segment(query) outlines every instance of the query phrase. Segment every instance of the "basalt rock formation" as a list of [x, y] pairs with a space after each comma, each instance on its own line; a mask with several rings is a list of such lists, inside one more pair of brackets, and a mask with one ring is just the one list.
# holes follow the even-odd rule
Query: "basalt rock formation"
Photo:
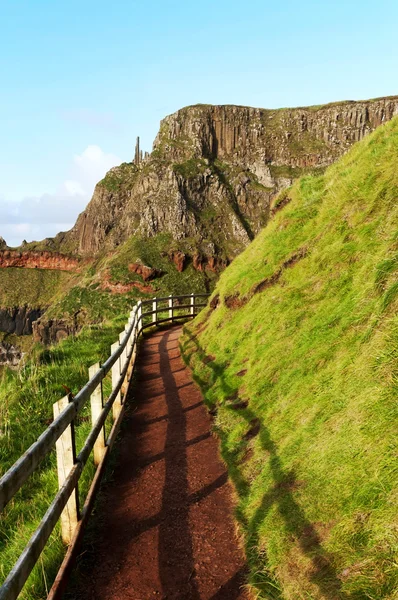
[[139, 263], [132, 263], [128, 265], [129, 271], [135, 273], [140, 276], [141, 276], [144, 281], [149, 281], [156, 278], [161, 274], [159, 270], [143, 265]]
[[9, 334], [14, 334], [19, 336], [32, 334], [33, 330], [33, 324], [44, 312], [44, 310], [39, 308], [30, 308], [26, 306], [20, 306], [22, 307], [6, 308], [0, 308], [0, 331]]
[[295, 178], [305, 173], [326, 168], [356, 142], [398, 113], [398, 96], [360, 102], [344, 102], [315, 107], [273, 110], [235, 106], [198, 105], [181, 109], [163, 120], [151, 154], [142, 160], [116, 167], [98, 184], [88, 207], [79, 217], [74, 228], [58, 240], [82, 255], [94, 255], [106, 248], [113, 249], [131, 236], [150, 238], [162, 233], [169, 233], [176, 244], [176, 250], [192, 256], [199, 252], [206, 257], [232, 258], [247, 245], [268, 220], [270, 202], [277, 192], [291, 184]]
[[33, 323], [33, 340], [47, 345], [54, 344], [71, 335], [75, 334], [82, 326], [75, 320], [71, 322], [66, 320], [58, 319], [44, 319], [39, 319]]
[[0, 366], [17, 367], [22, 359], [23, 353], [20, 349], [13, 345], [5, 342], [0, 342]]

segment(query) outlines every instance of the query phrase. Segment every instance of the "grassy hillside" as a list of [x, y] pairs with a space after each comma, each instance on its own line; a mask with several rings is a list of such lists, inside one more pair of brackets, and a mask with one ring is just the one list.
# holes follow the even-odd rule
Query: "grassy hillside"
[[73, 280], [76, 276], [68, 272], [43, 269], [5, 268], [0, 270], [0, 307], [9, 307], [25, 305], [32, 307], [43, 307], [49, 305], [54, 298], [54, 296], [58, 293]]
[[286, 599], [398, 599], [398, 436], [398, 314], [398, 119], [393, 120], [357, 145], [323, 175], [305, 177], [277, 199], [273, 219], [250, 246], [223, 272], [210, 305], [185, 331], [182, 349], [206, 395], [222, 445], [222, 451], [237, 491], [237, 517], [242, 530], [251, 570], [251, 581], [261, 598]]
[[[35, 353], [19, 371], [6, 370], [0, 373], [0, 477], [12, 465], [46, 428], [53, 418], [52, 404], [64, 396], [66, 385], [74, 394], [88, 381], [88, 367], [98, 360], [103, 362], [110, 355], [110, 345], [116, 340], [127, 319], [127, 315], [122, 315], [112, 321], [106, 321], [101, 325], [86, 327], [75, 337], [70, 337], [55, 347], [46, 349], [35, 348]], [[0, 585], [5, 579], [54, 497], [58, 488], [55, 453], [51, 453], [43, 462], [41, 467], [28, 481], [7, 506], [0, 519]], [[65, 553], [58, 525], [51, 537], [40, 560], [34, 569], [20, 597], [24, 600], [39, 600], [46, 597]], [[78, 452], [91, 428], [89, 407], [85, 406], [77, 421], [76, 439]], [[82, 506], [93, 475], [93, 466], [90, 460], [84, 469], [79, 487]], [[110, 375], [104, 381], [105, 394], [109, 394], [111, 389]]]

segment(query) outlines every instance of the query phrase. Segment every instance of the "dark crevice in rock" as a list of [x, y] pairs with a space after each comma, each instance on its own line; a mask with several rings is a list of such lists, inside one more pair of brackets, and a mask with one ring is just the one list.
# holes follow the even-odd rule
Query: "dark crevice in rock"
[[41, 308], [30, 308], [27, 306], [20, 306], [22, 307], [0, 308], [0, 331], [9, 334], [14, 334], [19, 336], [26, 335], [31, 335], [33, 331], [33, 323], [43, 315], [45, 311]]

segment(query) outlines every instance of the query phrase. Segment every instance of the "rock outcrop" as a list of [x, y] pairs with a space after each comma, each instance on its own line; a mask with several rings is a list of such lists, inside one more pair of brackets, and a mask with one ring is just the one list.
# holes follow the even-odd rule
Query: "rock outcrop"
[[49, 269], [54, 270], [75, 271], [79, 270], [80, 262], [78, 259], [55, 252], [43, 251], [38, 251], [34, 252], [30, 251], [2, 250], [1, 247], [1, 239], [0, 241], [0, 268], [6, 268], [11, 267]]
[[0, 342], [0, 366], [8, 366], [14, 368], [18, 366], [23, 356], [22, 351], [17, 347], [12, 344], [9, 344], [5, 342]]
[[[22, 335], [33, 332], [35, 340], [48, 344], [74, 333], [80, 328], [89, 312], [90, 300], [78, 301], [80, 292], [74, 296], [74, 287], [96, 285], [99, 290], [117, 294], [136, 292], [154, 295], [160, 290], [169, 293], [176, 288], [184, 293], [191, 291], [192, 280], [208, 291], [219, 273], [248, 244], [276, 211], [289, 201], [288, 195], [279, 199], [278, 207], [270, 208], [272, 199], [302, 174], [320, 172], [342, 155], [354, 144], [380, 125], [398, 115], [398, 96], [361, 102], [343, 102], [314, 107], [273, 110], [236, 106], [197, 105], [184, 108], [162, 120], [151, 155], [143, 155], [137, 143], [134, 161], [111, 169], [96, 186], [92, 199], [71, 230], [39, 242], [23, 243], [19, 249], [9, 249], [5, 241], [0, 237], [0, 268], [14, 267], [66, 271], [71, 273], [58, 273], [59, 289], [51, 281], [53, 274], [40, 271], [29, 276], [42, 276], [45, 289], [55, 290], [43, 300], [13, 298], [7, 304], [47, 305], [70, 293], [68, 307], [59, 300], [58, 307], [42, 317], [43, 309], [13, 308], [0, 309], [0, 331]], [[10, 271], [0, 271], [7, 278]]]
[[17, 335], [19, 336], [32, 334], [33, 330], [33, 323], [43, 315], [45, 309], [39, 308], [30, 308], [26, 306], [20, 306], [22, 307], [4, 308], [0, 308], [0, 332]]
[[39, 319], [33, 323], [33, 339], [35, 342], [39, 342], [45, 345], [55, 344], [64, 339], [70, 335], [73, 335], [78, 332], [81, 326], [76, 320], [72, 321], [61, 319], [47, 319], [44, 317], [43, 319]]
[[[300, 175], [329, 166], [353, 144], [398, 113], [398, 96], [361, 102], [342, 102], [318, 107], [272, 110], [234, 106], [214, 106], [200, 105], [184, 108], [163, 120], [151, 154], [144, 159], [112, 169], [97, 186], [92, 199], [86, 210], [80, 215], [74, 228], [58, 240], [83, 255], [94, 255], [104, 249], [113, 249], [131, 236], [150, 238], [162, 233], [169, 233], [176, 244], [176, 251], [192, 256], [196, 253], [224, 260], [230, 259], [246, 246], [268, 220], [271, 198]], [[183, 264], [179, 258], [175, 266], [182, 270]]]
[[132, 263], [128, 265], [129, 271], [137, 274], [142, 277], [143, 281], [148, 281], [152, 280], [161, 275], [161, 272], [157, 269], [146, 266], [139, 263]]

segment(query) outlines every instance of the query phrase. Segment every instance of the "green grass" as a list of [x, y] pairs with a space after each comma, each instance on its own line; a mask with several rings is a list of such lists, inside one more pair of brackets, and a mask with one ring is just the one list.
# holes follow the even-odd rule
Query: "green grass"
[[74, 275], [67, 272], [42, 269], [10, 268], [0, 269], [0, 306], [5, 307], [21, 306], [21, 299], [23, 305], [27, 305], [31, 307], [43, 307], [49, 305], [57, 293], [73, 279]]
[[[217, 407], [215, 428], [221, 440], [222, 453], [237, 491], [236, 515], [242, 531], [250, 569], [250, 581], [260, 598], [291, 600], [307, 599], [396, 600], [398, 587], [398, 469], [397, 465], [398, 385], [398, 119], [394, 119], [357, 145], [323, 175], [303, 177], [289, 191], [290, 203], [280, 210], [252, 244], [223, 273], [213, 296], [219, 295], [218, 308], [205, 310], [186, 330], [181, 346], [210, 407]], [[231, 297], [239, 300], [239, 308], [228, 309], [225, 300]], [[265, 280], [273, 282], [256, 293], [256, 286]], [[287, 261], [300, 251], [302, 257], [292, 264]]]
[[135, 180], [137, 176], [137, 166], [133, 163], [123, 163], [115, 168], [111, 169], [99, 183], [100, 186], [111, 192], [118, 192], [122, 188], [126, 187], [126, 185], [131, 185]]
[[322, 174], [325, 169], [323, 167], [313, 168], [306, 167], [306, 168], [297, 167], [293, 167], [289, 165], [269, 165], [270, 170], [272, 177], [277, 178], [297, 179], [298, 178], [308, 174], [313, 174], [315, 175]]
[[173, 164], [173, 171], [186, 179], [194, 178], [204, 173], [208, 168], [208, 161], [202, 158], [191, 158], [183, 163], [177, 163]]
[[[192, 256], [197, 251], [200, 241], [189, 238], [175, 242], [170, 234], [160, 234], [149, 238], [131, 237], [121, 246], [107, 262], [107, 266], [110, 270], [113, 281], [119, 281], [126, 283], [137, 281], [144, 283], [140, 277], [128, 270], [128, 264], [138, 261], [149, 267], [154, 267], [161, 271], [161, 276], [149, 282], [155, 291], [151, 295], [159, 296], [173, 294], [181, 294], [206, 292], [209, 288], [213, 289], [216, 276], [210, 272], [203, 273], [195, 270], [192, 263], [188, 263], [181, 274], [167, 254], [172, 250], [180, 250]], [[137, 291], [136, 296], [141, 297], [150, 295]]]
[[[110, 345], [116, 340], [126, 321], [126, 314], [119, 318], [99, 325], [84, 328], [78, 336], [67, 339], [54, 348], [44, 349], [36, 347], [33, 356], [20, 371], [5, 370], [0, 375], [0, 475], [4, 473], [37, 438], [52, 420], [52, 404], [65, 395], [64, 385], [70, 388], [74, 394], [88, 381], [88, 367], [99, 360], [104, 361], [110, 354]], [[30, 478], [2, 513], [0, 525], [0, 583], [4, 580], [51, 502], [58, 488], [54, 452], [42, 462], [42, 468]], [[39, 600], [46, 596], [46, 590], [50, 587], [65, 553], [57, 526], [39, 562], [32, 573], [21, 596], [25, 600]], [[80, 414], [77, 424], [76, 436], [78, 452], [90, 429], [89, 409], [87, 405]], [[80, 487], [81, 504], [87, 492], [93, 473], [93, 465], [89, 462], [83, 472]], [[110, 393], [110, 381], [107, 377], [104, 382], [105, 395]]]
[[102, 290], [98, 283], [87, 283], [81, 282], [73, 287], [60, 297], [58, 301], [52, 305], [45, 314], [45, 318], [49, 319], [61, 317], [67, 320], [75, 320], [80, 326], [89, 323], [100, 323], [116, 314], [127, 313], [129, 308], [135, 304], [138, 297], [143, 295], [136, 290], [123, 294], [113, 294], [108, 290]]

